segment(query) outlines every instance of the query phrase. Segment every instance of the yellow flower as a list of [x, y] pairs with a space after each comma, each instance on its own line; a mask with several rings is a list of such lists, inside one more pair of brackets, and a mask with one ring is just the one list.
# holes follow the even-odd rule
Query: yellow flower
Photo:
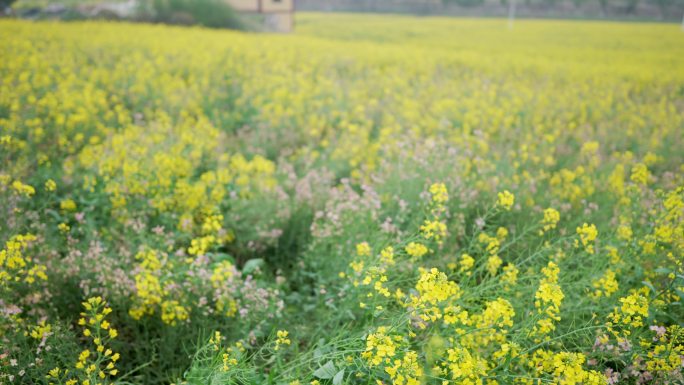
[[71, 229], [69, 225], [65, 223], [61, 223], [57, 226], [60, 231], [60, 232], [64, 233], [68, 233], [70, 230]]
[[54, 367], [56, 368], [51, 369], [48, 373], [49, 376], [55, 378], [55, 379], [59, 376], [60, 370], [60, 368], [58, 367]]
[[459, 286], [454, 281], [449, 281], [446, 275], [435, 268], [428, 270], [421, 269], [421, 274], [415, 288], [419, 295], [411, 295], [410, 302], [410, 306], [414, 309], [413, 313], [424, 321], [435, 321], [442, 318], [443, 313], [438, 306], [443, 305], [447, 305], [459, 298], [461, 294]]
[[612, 269], [608, 269], [602, 277], [593, 281], [592, 285], [595, 289], [592, 295], [595, 298], [599, 298], [603, 296], [610, 297], [614, 293], [618, 291], [619, 285], [616, 279], [616, 274]]
[[46, 191], [51, 192], [55, 191], [57, 187], [56, 182], [51, 179], [48, 179], [45, 183], [44, 187]]
[[291, 345], [291, 340], [287, 337], [289, 336], [289, 332], [285, 330], [278, 330], [276, 334], [276, 345], [274, 349], [278, 351], [281, 345]]
[[447, 189], [444, 183], [435, 183], [430, 186], [429, 191], [432, 197], [432, 202], [440, 205], [448, 202], [449, 198], [448, 194]]
[[414, 258], [419, 258], [423, 256], [428, 253], [428, 248], [424, 245], [420, 243], [415, 242], [411, 242], [405, 247], [405, 252], [406, 250], [407, 254]]
[[[108, 321], [104, 318], [111, 312], [111, 308], [107, 307], [104, 300], [100, 297], [92, 297], [82, 303], [85, 310], [82, 317], [79, 321], [79, 325], [84, 328], [83, 333], [86, 337], [93, 336], [92, 342], [95, 346], [96, 356], [94, 361], [89, 361], [92, 355], [90, 349], [85, 349], [79, 354], [77, 363], [75, 365], [76, 369], [83, 370], [88, 374], [96, 373], [100, 379], [105, 379], [108, 374], [112, 376], [116, 375], [118, 371], [115, 367], [115, 363], [119, 358], [119, 353], [113, 353], [111, 349], [105, 346], [110, 340], [116, 336], [116, 330], [110, 326]], [[105, 330], [109, 330], [108, 334], [101, 333]], [[89, 322], [84, 319], [87, 317]]]
[[232, 357], [230, 353], [224, 353], [222, 356], [222, 371], [226, 372], [230, 370], [232, 366], [233, 367], [235, 366], [239, 363], [235, 357]]
[[367, 242], [363, 242], [356, 245], [356, 252], [357, 256], [370, 256], [372, 252], [370, 246]]
[[420, 229], [421, 233], [425, 239], [429, 240], [434, 238], [436, 241], [440, 242], [443, 237], [447, 235], [447, 229], [446, 225], [442, 222], [435, 220], [425, 220], [423, 225], [421, 225]]
[[395, 261], [394, 260], [394, 248], [391, 246], [386, 246], [380, 253], [380, 261], [385, 264], [390, 265], [394, 265]]
[[632, 238], [633, 233], [630, 225], [628, 224], [622, 224], [618, 226], [617, 231], [617, 235], [618, 239], [626, 241], [630, 241]]
[[467, 254], [462, 254], [460, 258], [459, 265], [460, 263], [460, 271], [462, 272], [466, 272], [467, 276], [471, 274], [469, 270], [471, 270], [474, 265], [475, 261], [475, 259], [471, 256]]
[[12, 183], [12, 187], [14, 191], [18, 194], [23, 195], [27, 197], [32, 197], [35, 193], [35, 189], [31, 186], [23, 183], [20, 181], [16, 180]]
[[542, 222], [542, 233], [556, 228], [556, 226], [560, 219], [560, 213], [556, 209], [552, 208], [548, 208], [544, 210], [544, 216]]
[[378, 327], [375, 333], [370, 333], [366, 338], [366, 348], [361, 355], [372, 366], [376, 366], [382, 363], [390, 363], [391, 358], [396, 354], [396, 345], [392, 338], [386, 334], [386, 327]]
[[37, 325], [33, 327], [30, 333], [31, 337], [37, 340], [41, 340], [51, 334], [52, 330], [52, 326], [49, 324], [44, 320]]
[[497, 205], [507, 211], [510, 211], [514, 204], [515, 200], [515, 196], [507, 190], [502, 191], [504, 192], [499, 192], [498, 195]]
[[503, 272], [501, 279], [504, 284], [504, 290], [511, 290], [515, 285], [517, 281], [519, 271], [517, 267], [513, 264], [509, 264], [504, 267]]
[[497, 255], [492, 255], [488, 257], [488, 258], [486, 266], [488, 273], [493, 276], [497, 274], [499, 268], [502, 264], [503, 262], [501, 258]]
[[[597, 227], [593, 224], [589, 225], [585, 222], [581, 227], [577, 227], [576, 230], [577, 233], [580, 237], [581, 243], [589, 254], [594, 254], [594, 242], [598, 235]], [[576, 244], [577, 247], [577, 241]]]
[[60, 203], [60, 209], [63, 211], [75, 211], [77, 208], [76, 202], [71, 199], [65, 199], [67, 200], [62, 200]]
[[632, 168], [631, 173], [630, 180], [637, 184], [643, 185], [647, 185], [649, 180], [649, 176], [650, 174], [647, 166], [643, 163], [639, 163]]
[[540, 336], [545, 336], [552, 332], [555, 328], [554, 322], [561, 321], [560, 312], [560, 308], [562, 301], [565, 297], [561, 288], [558, 282], [558, 277], [560, 270], [554, 262], [549, 262], [547, 266], [542, 269], [543, 278], [541, 279], [539, 287], [535, 295], [535, 306], [538, 313], [541, 317], [537, 322], [533, 329], [533, 334]]

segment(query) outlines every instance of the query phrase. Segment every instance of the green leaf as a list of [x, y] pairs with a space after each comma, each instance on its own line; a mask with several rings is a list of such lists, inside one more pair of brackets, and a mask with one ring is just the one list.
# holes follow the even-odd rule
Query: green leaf
[[324, 338], [320, 338], [318, 342], [318, 347], [314, 350], [313, 355], [314, 353], [314, 358], [318, 359], [322, 357], [327, 353], [330, 351], [330, 347], [325, 345], [326, 342]]
[[208, 253], [208, 255], [212, 257], [212, 259], [216, 262], [227, 261], [233, 264], [235, 264], [235, 262], [234, 258], [230, 255], [225, 253], [218, 252], [216, 253]]
[[313, 374], [316, 377], [322, 379], [329, 379], [333, 378], [336, 374], [336, 369], [334, 364], [333, 361], [328, 361], [326, 364], [318, 368]]
[[246, 262], [242, 270], [244, 274], [253, 274], [257, 269], [262, 267], [265, 263], [263, 259], [259, 258], [254, 258], [256, 259], [251, 259]]
[[344, 368], [335, 374], [335, 375], [332, 382], [333, 384], [334, 385], [341, 385], [344, 378], [345, 369]]
[[684, 298], [684, 291], [677, 289], [675, 289], [675, 291], [680, 298]]
[[642, 281], [642, 283], [650, 289], [652, 293], [656, 293], [657, 291], [653, 285], [650, 282], [646, 281]]

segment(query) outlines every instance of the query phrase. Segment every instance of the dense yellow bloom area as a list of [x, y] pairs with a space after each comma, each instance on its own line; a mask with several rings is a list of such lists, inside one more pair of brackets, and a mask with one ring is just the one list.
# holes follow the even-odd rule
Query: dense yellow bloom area
[[434, 321], [443, 317], [439, 306], [446, 304], [459, 298], [460, 294], [460, 290], [457, 284], [448, 280], [446, 275], [434, 268], [429, 271], [423, 271], [415, 287], [419, 295], [411, 298], [411, 305], [416, 311], [416, 315], [424, 321]]
[[37, 240], [33, 234], [16, 235], [4, 243], [5, 247], [0, 250], [0, 286], [11, 284], [11, 282], [16, 282], [23, 281], [30, 284], [34, 282], [36, 279], [47, 280], [46, 270], [46, 266], [35, 262], [31, 255], [26, 255], [25, 251], [31, 242]]
[[679, 321], [684, 315], [684, 38], [675, 25], [521, 20], [510, 30], [504, 20], [428, 19], [385, 15], [297, 14], [297, 31], [289, 36], [99, 21], [58, 23], [0, 20], [0, 371], [0, 383], [17, 381], [88, 385], [118, 383], [192, 383], [440, 385], [672, 383], [684, 382], [684, 333]]

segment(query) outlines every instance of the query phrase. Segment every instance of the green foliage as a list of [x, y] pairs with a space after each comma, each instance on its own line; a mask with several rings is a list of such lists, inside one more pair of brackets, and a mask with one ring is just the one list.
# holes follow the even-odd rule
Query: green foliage
[[628, 13], [634, 13], [638, 4], [639, 4], [639, 0], [625, 0], [625, 11]]
[[15, 4], [16, 0], [0, 0], [0, 10], [5, 10], [3, 9], [10, 7], [14, 2]]
[[452, 4], [465, 7], [469, 7], [476, 6], [484, 4], [484, 0], [442, 0], [444, 4]]
[[206, 27], [217, 28], [244, 29], [244, 27], [238, 16], [226, 1], [222, 0], [151, 0], [151, 8], [154, 21], [173, 24], [198, 24]]

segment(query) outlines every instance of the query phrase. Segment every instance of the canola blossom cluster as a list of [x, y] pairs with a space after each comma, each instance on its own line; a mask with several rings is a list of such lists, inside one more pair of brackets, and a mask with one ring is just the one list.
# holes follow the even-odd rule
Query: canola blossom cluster
[[107, 384], [430, 385], [535, 385], [682, 384], [684, 377], [684, 39], [676, 25], [566, 21], [517, 21], [513, 30], [501, 20], [297, 13], [296, 32], [287, 36], [99, 21], [61, 23], [0, 20], [0, 375], [0, 384], [103, 385]]

